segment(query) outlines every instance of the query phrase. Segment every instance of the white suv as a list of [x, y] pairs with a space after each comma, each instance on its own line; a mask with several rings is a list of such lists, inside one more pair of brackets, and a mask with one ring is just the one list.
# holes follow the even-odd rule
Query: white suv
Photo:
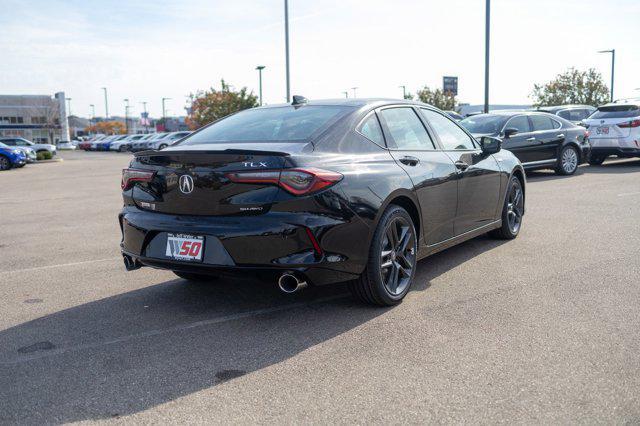
[[178, 132], [173, 132], [168, 134], [162, 138], [151, 140], [148, 145], [147, 149], [161, 150], [183, 138], [187, 136], [193, 132], [187, 131], [180, 131]]
[[589, 163], [593, 165], [601, 165], [609, 155], [615, 155], [621, 158], [640, 157], [640, 102], [626, 101], [611, 103], [601, 106], [588, 118], [583, 121], [589, 131], [589, 140], [591, 144], [591, 154]]

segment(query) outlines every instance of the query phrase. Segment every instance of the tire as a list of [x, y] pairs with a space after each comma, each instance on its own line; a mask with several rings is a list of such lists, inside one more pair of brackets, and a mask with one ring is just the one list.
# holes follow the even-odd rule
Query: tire
[[215, 280], [217, 278], [216, 276], [203, 274], [185, 272], [177, 271], [173, 271], [174, 274], [181, 278], [189, 281], [202, 282], [207, 282]]
[[562, 149], [558, 158], [558, 163], [555, 170], [557, 175], [571, 175], [575, 173], [579, 165], [580, 161], [580, 155], [577, 149], [572, 145], [568, 145]]
[[158, 149], [161, 150], [167, 147], [167, 145], [165, 144], [161, 144], [163, 145], [160, 145]]
[[359, 278], [349, 283], [349, 289], [355, 298], [367, 304], [382, 306], [390, 306], [400, 303], [410, 290], [415, 274], [417, 259], [417, 237], [414, 225], [410, 215], [402, 207], [391, 204], [383, 214], [374, 233], [370, 247], [368, 260], [365, 269]]
[[502, 213], [502, 223], [501, 227], [491, 232], [491, 236], [498, 239], [513, 239], [517, 237], [520, 231], [522, 224], [522, 220], [524, 212], [524, 193], [521, 182], [517, 177], [512, 176], [508, 186]]
[[588, 161], [590, 165], [597, 166], [602, 165], [604, 162], [606, 158], [606, 156], [591, 156]]
[[127, 147], [123, 145], [119, 147], [118, 151], [121, 152], [126, 152], [127, 148]]
[[0, 155], [0, 171], [3, 170], [7, 170], [11, 169], [12, 165], [10, 161], [6, 156], [2, 155]]

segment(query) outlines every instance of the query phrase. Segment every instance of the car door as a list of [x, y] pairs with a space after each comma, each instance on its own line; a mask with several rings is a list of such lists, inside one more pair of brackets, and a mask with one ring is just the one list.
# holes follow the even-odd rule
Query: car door
[[458, 202], [454, 227], [454, 235], [460, 235], [496, 221], [499, 215], [500, 193], [500, 166], [493, 156], [484, 154], [473, 137], [452, 120], [438, 111], [425, 108], [421, 108], [421, 112], [446, 153], [455, 164], [458, 181]]
[[535, 135], [533, 134], [531, 124], [527, 115], [523, 114], [511, 117], [505, 124], [502, 131], [503, 135], [506, 129], [512, 128], [517, 130], [517, 133], [503, 138], [503, 143], [502, 147], [512, 152], [522, 163], [526, 163], [536, 161], [539, 156], [540, 142], [537, 141]]
[[536, 157], [535, 161], [548, 162], [554, 161], [557, 157], [559, 148], [565, 141], [565, 135], [560, 122], [552, 118], [552, 116], [547, 114], [531, 114], [530, 118], [534, 136], [539, 144], [536, 152]]
[[[454, 225], [457, 203], [457, 175], [455, 166], [449, 157], [439, 149], [420, 117], [418, 111], [410, 106], [392, 106], [378, 110], [377, 115], [381, 122], [388, 149], [399, 166], [403, 168], [412, 180], [417, 198], [420, 205], [424, 240], [427, 245], [433, 245], [453, 237]], [[375, 115], [367, 119], [374, 123]]]

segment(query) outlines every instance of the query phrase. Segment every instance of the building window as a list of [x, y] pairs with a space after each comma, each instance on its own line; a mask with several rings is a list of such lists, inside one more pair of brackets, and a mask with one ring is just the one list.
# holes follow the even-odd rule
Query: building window
[[31, 123], [34, 124], [46, 124], [46, 117], [31, 117]]

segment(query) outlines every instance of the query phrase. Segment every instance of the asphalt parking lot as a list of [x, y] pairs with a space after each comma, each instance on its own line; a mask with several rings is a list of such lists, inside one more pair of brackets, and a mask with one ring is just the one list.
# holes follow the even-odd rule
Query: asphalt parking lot
[[599, 167], [581, 167], [575, 177], [559, 177], [547, 172], [530, 174], [524, 227], [517, 240], [506, 242], [480, 237], [420, 262], [414, 288], [401, 305], [387, 310], [353, 303], [343, 286], [310, 289], [291, 296], [282, 295], [273, 284], [226, 280], [208, 285], [187, 284], [170, 273], [146, 268], [126, 273], [119, 253], [120, 170], [128, 164], [129, 154], [62, 152], [65, 162], [29, 166], [0, 174], [0, 271], [0, 423], [49, 423], [113, 419], [127, 422], [270, 423], [388, 423], [458, 422], [479, 423], [639, 423], [640, 415], [640, 160], [610, 161]]

